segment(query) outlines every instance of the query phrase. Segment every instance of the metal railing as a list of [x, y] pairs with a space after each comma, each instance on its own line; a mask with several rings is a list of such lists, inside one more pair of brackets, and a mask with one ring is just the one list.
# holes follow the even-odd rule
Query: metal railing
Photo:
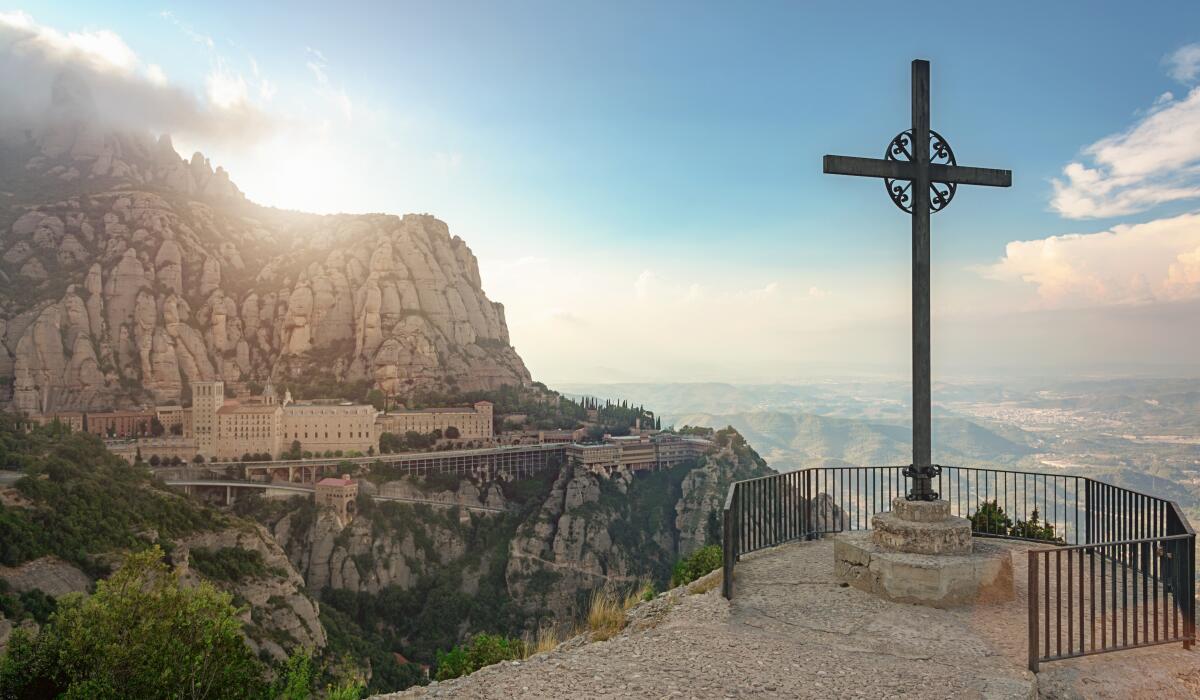
[[[1040, 662], [1163, 643], [1182, 642], [1189, 648], [1195, 640], [1195, 532], [1175, 502], [1081, 476], [960, 467], [941, 467], [932, 484], [956, 515], [971, 520], [975, 536], [1039, 542], [1054, 547], [1029, 551], [1029, 667], [1036, 672]], [[891, 509], [891, 501], [905, 494], [904, 466], [878, 467], [818, 467], [736, 482], [728, 489], [723, 511], [723, 595], [733, 597], [735, 565], [742, 555], [789, 542], [812, 539], [831, 533], [869, 529], [873, 515]], [[1065, 575], [1059, 567], [1065, 557]]]

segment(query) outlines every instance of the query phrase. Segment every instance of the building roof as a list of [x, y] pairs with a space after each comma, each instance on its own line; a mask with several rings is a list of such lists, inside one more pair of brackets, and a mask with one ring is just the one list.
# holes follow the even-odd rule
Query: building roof
[[318, 482], [316, 486], [348, 486], [353, 485], [356, 483], [353, 479], [334, 477], [327, 477]]
[[242, 405], [235, 401], [227, 401], [216, 413], [226, 415], [241, 413], [250, 414], [273, 413], [280, 409], [279, 405], [258, 404]]
[[432, 413], [437, 414], [445, 414], [449, 413], [462, 414], [472, 414], [476, 413], [474, 406], [466, 406], [462, 407], [446, 407], [418, 409], [405, 409], [392, 411], [387, 414], [380, 415], [426, 414]]

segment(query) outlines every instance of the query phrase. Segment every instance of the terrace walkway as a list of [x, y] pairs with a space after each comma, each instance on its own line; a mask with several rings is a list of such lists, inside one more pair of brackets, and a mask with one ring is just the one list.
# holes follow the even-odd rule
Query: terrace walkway
[[1018, 597], [1011, 603], [948, 611], [884, 601], [852, 588], [842, 588], [833, 577], [831, 539], [791, 544], [745, 556], [736, 568], [737, 595], [729, 602], [718, 591], [682, 597], [654, 627], [628, 630], [610, 641], [557, 650], [520, 663], [490, 667], [471, 676], [400, 695], [473, 698], [642, 697], [955, 698], [1194, 698], [1200, 690], [1200, 655], [1173, 645], [1044, 664], [1037, 678], [1026, 669], [1025, 551], [1032, 545], [1005, 541], [1013, 551]]

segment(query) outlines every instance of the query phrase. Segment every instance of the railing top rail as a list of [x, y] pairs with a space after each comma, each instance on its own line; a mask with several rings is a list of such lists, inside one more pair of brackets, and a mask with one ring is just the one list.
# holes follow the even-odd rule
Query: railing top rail
[[[1108, 482], [1091, 477], [1072, 474], [1058, 474], [1012, 470], [988, 467], [951, 466], [938, 465], [942, 469], [950, 469], [969, 472], [981, 472], [993, 474], [1009, 474], [1036, 477], [1074, 480], [1075, 484], [1081, 481], [1134, 494], [1171, 508], [1188, 536], [1195, 535], [1195, 530], [1178, 504], [1165, 498]], [[820, 471], [851, 471], [893, 469], [904, 469], [907, 465], [876, 465], [874, 466], [841, 466], [811, 467], [783, 472], [733, 482], [728, 490], [724, 505], [726, 509], [732, 507], [735, 490], [739, 485], [780, 478], [788, 474], [809, 473]]]
[[[1072, 545], [1059, 545], [1029, 550], [1030, 555], [1046, 552], [1060, 552], [1070, 550], [1090, 549], [1095, 548], [1120, 546], [1145, 543], [1189, 539], [1192, 534], [1179, 534], [1177, 535], [1152, 536], [1108, 542], [1100, 542]], [[1036, 540], [1023, 540], [1027, 541], [1036, 542]]]
[[1180, 523], [1184, 529], [1187, 536], [1195, 536], [1196, 532], [1178, 504], [1174, 501], [1167, 501], [1164, 499], [1159, 499], [1169, 505], [1173, 510]]

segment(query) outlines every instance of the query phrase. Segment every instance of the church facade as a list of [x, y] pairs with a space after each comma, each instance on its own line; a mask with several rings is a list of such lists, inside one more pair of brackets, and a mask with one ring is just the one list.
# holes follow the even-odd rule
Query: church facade
[[223, 382], [193, 382], [192, 428], [199, 453], [207, 459], [236, 460], [246, 455], [269, 455], [273, 459], [299, 441], [302, 450], [320, 454], [327, 452], [367, 452], [377, 447], [378, 436], [375, 430], [375, 410], [372, 406], [332, 400], [294, 402], [289, 392], [279, 401], [269, 383], [261, 396], [239, 400], [225, 399]]

